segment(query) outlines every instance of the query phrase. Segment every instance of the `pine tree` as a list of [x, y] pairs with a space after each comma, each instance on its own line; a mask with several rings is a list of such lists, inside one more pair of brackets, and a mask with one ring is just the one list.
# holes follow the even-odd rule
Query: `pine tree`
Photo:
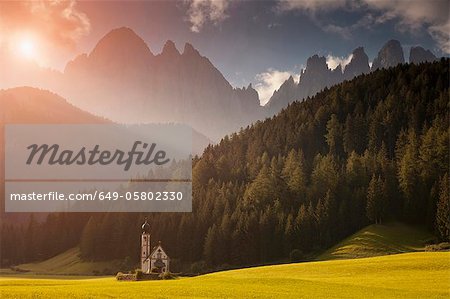
[[439, 198], [437, 206], [436, 219], [436, 229], [438, 233], [441, 240], [446, 241], [450, 241], [450, 208], [449, 185], [449, 178], [447, 173], [440, 179], [440, 187]]
[[384, 208], [383, 207], [384, 198], [383, 189], [383, 182], [380, 176], [377, 178], [374, 173], [371, 180], [367, 192], [366, 216], [373, 222], [377, 224], [381, 223]]
[[82, 257], [87, 258], [94, 258], [95, 256], [95, 251], [97, 239], [97, 226], [96, 221], [94, 216], [91, 216], [83, 230], [83, 232], [81, 238], [80, 248]]
[[419, 201], [418, 186], [420, 186], [419, 182], [418, 159], [418, 142], [416, 133], [411, 129], [408, 134], [407, 142], [404, 148], [404, 153], [400, 159], [397, 172], [398, 174], [399, 187], [405, 198], [405, 213], [412, 219], [417, 218], [420, 213], [424, 210]]
[[207, 233], [206, 235], [204, 249], [204, 255], [206, 260], [209, 265], [217, 265], [218, 259], [217, 261], [216, 250], [216, 245], [218, 237], [218, 233], [216, 225], [214, 224], [213, 226], [209, 228]]
[[338, 117], [334, 114], [332, 114], [326, 126], [327, 130], [327, 132], [325, 136], [329, 149], [329, 153], [333, 155], [340, 155], [342, 152], [342, 126], [339, 122]]
[[306, 185], [306, 179], [304, 169], [304, 160], [302, 152], [298, 153], [294, 150], [291, 150], [288, 155], [282, 172], [282, 176], [285, 181], [288, 188], [291, 194], [292, 194], [296, 200], [303, 199], [305, 195]]

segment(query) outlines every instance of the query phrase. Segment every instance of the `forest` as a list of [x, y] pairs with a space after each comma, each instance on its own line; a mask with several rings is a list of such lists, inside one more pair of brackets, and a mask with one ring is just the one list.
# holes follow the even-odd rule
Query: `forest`
[[395, 220], [427, 227], [439, 240], [450, 241], [449, 178], [449, 58], [419, 65], [403, 64], [393, 68], [378, 70], [324, 90], [302, 102], [294, 102], [275, 116], [255, 123], [229, 136], [225, 136], [218, 144], [208, 146], [202, 155], [193, 159], [193, 213], [71, 213], [49, 214], [44, 221], [39, 221], [32, 215], [27, 225], [17, 226], [6, 225], [2, 227], [2, 262], [13, 264], [48, 258], [79, 244], [84, 260], [102, 260], [119, 259], [129, 261], [131, 267], [139, 262], [140, 226], [146, 216], [151, 226], [153, 245], [160, 240], [176, 266], [185, 271], [203, 271], [287, 261], [296, 253], [296, 259], [308, 259], [370, 223], [384, 223]]

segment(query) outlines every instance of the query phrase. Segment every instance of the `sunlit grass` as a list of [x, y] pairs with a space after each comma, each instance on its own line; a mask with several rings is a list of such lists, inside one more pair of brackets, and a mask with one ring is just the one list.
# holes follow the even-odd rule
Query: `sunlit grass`
[[220, 272], [197, 277], [165, 281], [119, 282], [112, 278], [81, 279], [77, 280], [57, 279], [44, 279], [9, 277], [0, 278], [1, 298], [103, 298], [107, 297], [142, 298], [190, 298], [194, 297], [201, 298], [213, 297], [218, 298], [368, 298], [448, 298], [450, 294], [450, 252], [421, 252], [370, 258], [289, 264]]

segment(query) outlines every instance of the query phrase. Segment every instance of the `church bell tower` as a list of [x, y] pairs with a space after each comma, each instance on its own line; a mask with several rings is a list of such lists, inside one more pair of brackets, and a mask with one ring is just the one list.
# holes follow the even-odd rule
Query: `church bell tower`
[[142, 226], [141, 243], [141, 270], [145, 273], [149, 273], [150, 271], [150, 259], [147, 258], [150, 256], [151, 245], [150, 247], [150, 226], [146, 219], [145, 222]]

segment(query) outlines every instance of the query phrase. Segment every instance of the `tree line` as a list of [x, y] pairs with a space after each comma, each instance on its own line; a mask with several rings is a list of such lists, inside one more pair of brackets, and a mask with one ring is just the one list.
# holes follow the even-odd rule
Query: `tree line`
[[[418, 65], [406, 64], [360, 76], [351, 81], [346, 81], [301, 102], [294, 102], [275, 116], [256, 123], [236, 133], [224, 137], [219, 144], [207, 146], [202, 156], [193, 158], [193, 213], [120, 213], [84, 214], [80, 217], [50, 214], [43, 223], [33, 225], [37, 230], [33, 233], [27, 232], [27, 228], [5, 227], [1, 233], [10, 239], [2, 244], [3, 253], [13, 262], [49, 257], [79, 243], [83, 258], [90, 260], [122, 259], [128, 257], [138, 262], [140, 225], [146, 216], [152, 228], [153, 245], [159, 240], [176, 263], [194, 268], [216, 269], [275, 262], [288, 259], [294, 250], [306, 259], [327, 248], [368, 224], [398, 220], [426, 227], [435, 233], [439, 240], [449, 241], [450, 222], [449, 217], [449, 58], [437, 62]], [[27, 234], [33, 235], [33, 253], [17, 254], [17, 250], [25, 250], [27, 241], [23, 241]]]

